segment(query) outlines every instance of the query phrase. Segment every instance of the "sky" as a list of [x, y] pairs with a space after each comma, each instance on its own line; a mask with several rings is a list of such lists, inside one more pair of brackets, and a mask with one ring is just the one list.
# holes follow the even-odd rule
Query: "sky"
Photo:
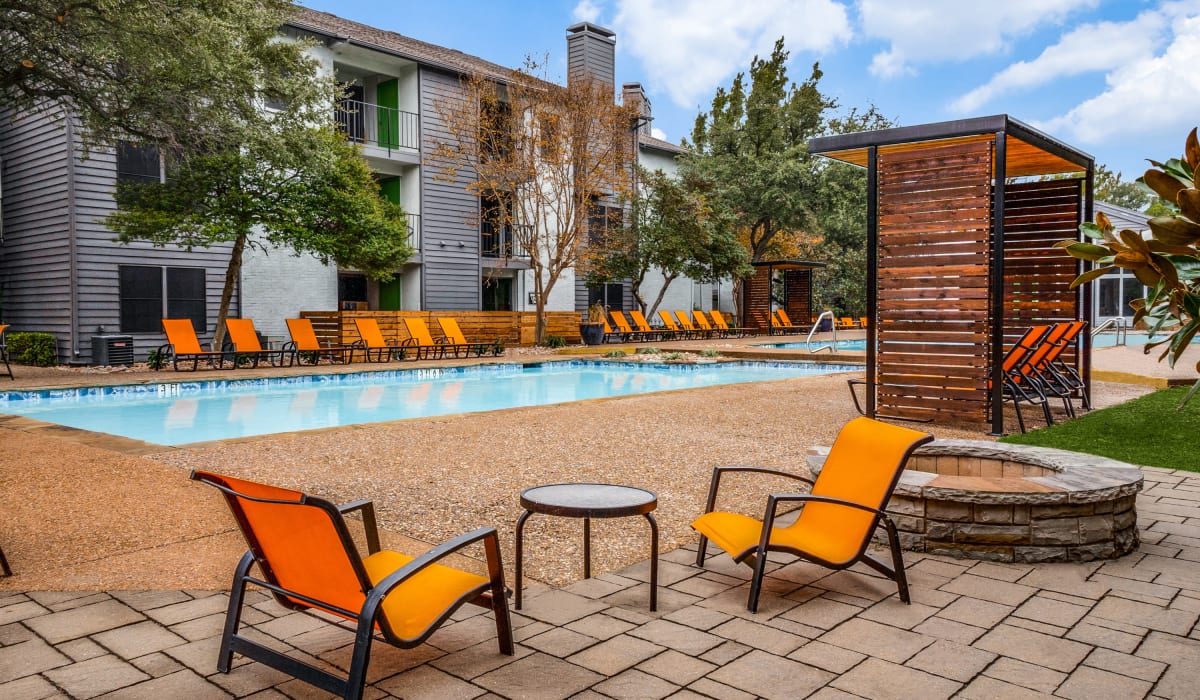
[[641, 82], [652, 102], [654, 135], [674, 143], [689, 136], [697, 114], [708, 110], [717, 87], [728, 86], [738, 72], [746, 72], [755, 55], [766, 57], [781, 36], [789, 53], [789, 79], [805, 80], [816, 62], [823, 72], [818, 89], [839, 101], [840, 109], [877, 107], [884, 116], [903, 126], [1005, 113], [1088, 153], [1128, 181], [1142, 175], [1151, 159], [1161, 161], [1182, 155], [1186, 135], [1200, 120], [1200, 0], [843, 0], [517, 0], [461, 1], [299, 0], [302, 5], [470, 54], [505, 66], [520, 67], [526, 56], [547, 57], [551, 78], [565, 77], [566, 26], [586, 20], [616, 31], [616, 83]]

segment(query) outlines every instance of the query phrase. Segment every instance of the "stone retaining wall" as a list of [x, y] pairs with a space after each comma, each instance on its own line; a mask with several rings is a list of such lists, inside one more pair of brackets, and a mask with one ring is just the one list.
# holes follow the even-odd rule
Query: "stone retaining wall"
[[901, 544], [906, 549], [967, 558], [1009, 562], [1082, 561], [1117, 558], [1134, 550], [1138, 545], [1135, 498], [1143, 483], [1139, 469], [1110, 459], [1054, 449], [969, 440], [939, 440], [919, 448], [910, 459], [887, 509], [900, 531]]

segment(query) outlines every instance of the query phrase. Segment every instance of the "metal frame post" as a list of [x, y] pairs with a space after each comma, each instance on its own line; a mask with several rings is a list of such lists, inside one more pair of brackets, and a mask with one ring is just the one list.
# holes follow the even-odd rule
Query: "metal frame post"
[[866, 408], [865, 415], [874, 418], [876, 414], [876, 348], [879, 324], [878, 313], [878, 171], [877, 147], [872, 145], [867, 148], [867, 185], [866, 244], [867, 265], [866, 297], [869, 322], [867, 332], [866, 363]]
[[1004, 236], [1006, 157], [1006, 131], [996, 131], [993, 162], [994, 184], [993, 188], [990, 275], [990, 346], [988, 350], [989, 368], [991, 379], [991, 435], [1004, 435], [1003, 371], [1002, 362], [1004, 347]]

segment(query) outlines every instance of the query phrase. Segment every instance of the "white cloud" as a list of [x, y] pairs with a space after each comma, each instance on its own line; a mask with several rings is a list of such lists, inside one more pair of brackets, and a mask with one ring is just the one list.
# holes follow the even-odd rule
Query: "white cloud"
[[767, 57], [778, 37], [785, 36], [785, 47], [795, 55], [804, 52], [823, 53], [847, 42], [852, 33], [845, 5], [835, 0], [654, 0], [617, 0], [617, 14], [614, 22], [620, 50], [626, 50], [641, 63], [650, 92], [666, 92], [673, 102], [683, 107], [695, 107], [709, 99], [717, 86], [739, 70], [745, 70], [753, 56]]
[[951, 104], [951, 109], [960, 113], [973, 112], [1002, 95], [1050, 83], [1060, 78], [1094, 72], [1111, 70], [1152, 57], [1167, 37], [1168, 19], [1159, 11], [1147, 11], [1127, 23], [1106, 22], [1084, 25], [1062, 36], [1057, 44], [1047, 47], [1036, 59], [1014, 63], [995, 75], [991, 80], [960, 97]]
[[1096, 6], [1098, 0], [1010, 0], [982, 3], [959, 0], [858, 0], [863, 32], [869, 38], [881, 39], [891, 44], [890, 48], [874, 57], [870, 67], [871, 74], [884, 78], [915, 73], [916, 64], [955, 60], [960, 61], [977, 56], [999, 53], [1007, 48], [1010, 40], [1031, 33], [1047, 24], [1061, 21], [1074, 10]]
[[597, 23], [602, 9], [592, 0], [580, 0], [572, 12], [573, 19], [577, 21], [583, 21]]
[[1161, 54], [1149, 56], [1116, 68], [1106, 76], [1106, 90], [1059, 116], [1039, 123], [1037, 127], [1089, 145], [1103, 144], [1107, 141], [1137, 143], [1152, 135], [1177, 132], [1180, 144], [1185, 131], [1195, 125], [1200, 108], [1200, 72], [1195, 69], [1200, 63], [1200, 10], [1194, 4], [1189, 7], [1171, 5], [1164, 8], [1170, 13], [1185, 11], [1185, 15], [1172, 17], [1169, 24], [1173, 33], [1169, 44]]
[[651, 137], [661, 140], [667, 140], [667, 135], [663, 130], [656, 127], [651, 127]]

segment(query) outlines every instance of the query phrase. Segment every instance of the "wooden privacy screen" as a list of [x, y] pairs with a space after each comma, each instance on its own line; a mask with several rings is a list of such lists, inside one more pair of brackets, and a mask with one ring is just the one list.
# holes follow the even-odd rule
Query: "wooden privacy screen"
[[804, 325], [809, 323], [813, 309], [811, 291], [812, 269], [791, 269], [784, 272], [785, 295], [784, 308], [793, 323]]
[[[1074, 321], [1077, 317], [1077, 292], [1068, 288], [1080, 271], [1076, 260], [1053, 246], [1058, 240], [1077, 239], [1083, 203], [1081, 179], [1068, 179], [1011, 184], [1006, 186], [1004, 228], [1004, 325], [1005, 347], [1010, 346], [1030, 325]], [[1064, 360], [1075, 363], [1075, 346], [1064, 353]]]
[[[743, 314], [746, 320], [740, 325], [765, 332], [769, 326], [771, 313], [770, 279], [771, 275], [770, 268], [764, 267], [756, 267], [754, 274], [743, 281], [744, 289], [744, 305]], [[793, 319], [797, 323], [801, 321]]]
[[876, 415], [950, 422], [985, 423], [989, 417], [989, 272], [991, 227], [993, 144], [990, 140], [913, 149], [878, 156], [877, 185], [878, 222], [876, 396]]

